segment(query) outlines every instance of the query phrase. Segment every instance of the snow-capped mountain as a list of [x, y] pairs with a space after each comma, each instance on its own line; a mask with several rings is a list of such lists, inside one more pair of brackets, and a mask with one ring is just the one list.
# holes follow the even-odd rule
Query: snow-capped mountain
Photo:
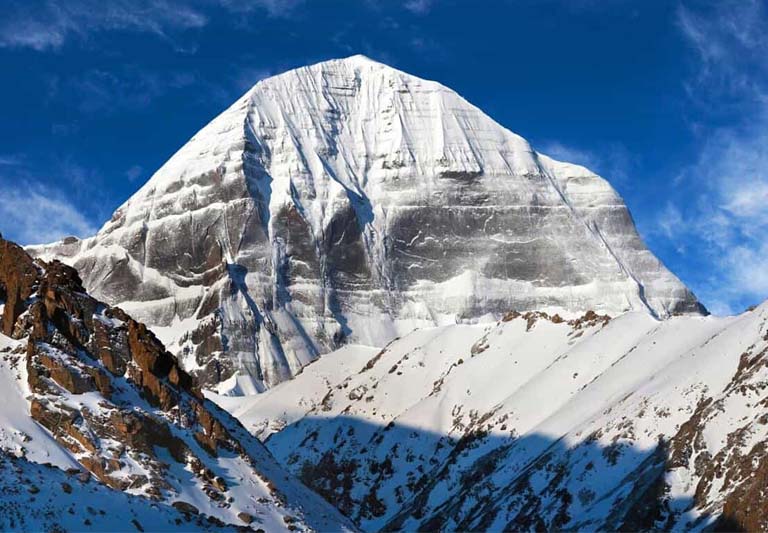
[[768, 529], [768, 503], [764, 489], [768, 464], [768, 303], [737, 317], [680, 316], [660, 321], [641, 311], [613, 317], [592, 313], [570, 320], [544, 313], [510, 313], [495, 324], [448, 326], [418, 330], [377, 351], [350, 345], [305, 367], [300, 375], [261, 394], [243, 398], [219, 397], [215, 400], [239, 417], [246, 427], [261, 438], [283, 464], [368, 531], [599, 531], [682, 530], [761, 531]]
[[268, 451], [231, 416], [203, 397], [198, 386], [149, 330], [120, 309], [107, 306], [86, 294], [76, 271], [60, 262], [34, 262], [21, 248], [0, 238], [0, 384], [3, 393], [0, 416], [0, 528], [4, 531], [148, 531], [171, 530], [351, 531], [355, 528], [331, 506], [286, 472]]
[[448, 88], [358, 56], [302, 67], [260, 82], [183, 146], [92, 238], [29, 248], [35, 256], [61, 259], [81, 271], [86, 288], [100, 299], [120, 306], [150, 326], [191, 371], [211, 387], [225, 380], [230, 393], [261, 391], [291, 377], [319, 355], [348, 342], [379, 346], [413, 329], [462, 322], [493, 321], [511, 309], [557, 312], [571, 317], [588, 310], [615, 315], [630, 310], [657, 316], [706, 312], [691, 293], [643, 246], [624, 202], [606, 181], [585, 168], [549, 159]]

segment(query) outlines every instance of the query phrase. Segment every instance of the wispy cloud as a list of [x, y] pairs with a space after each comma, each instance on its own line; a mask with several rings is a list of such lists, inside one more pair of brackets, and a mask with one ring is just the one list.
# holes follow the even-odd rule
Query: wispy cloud
[[756, 74], [765, 74], [768, 70], [768, 58], [765, 53], [768, 48], [768, 35], [765, 30], [765, 23], [768, 19], [768, 8], [762, 0], [726, 0], [717, 2], [703, 2], [695, 8], [681, 4], [677, 12], [677, 23], [688, 43], [695, 49], [697, 56], [697, 74], [688, 84], [689, 90], [695, 94], [703, 90], [702, 98], [710, 98], [714, 92], [729, 91], [740, 99], [756, 96], [763, 99], [765, 92], [765, 83]]
[[124, 173], [129, 182], [134, 182], [144, 175], [144, 170], [142, 166], [138, 165], [134, 165], [129, 168]]
[[81, 237], [93, 234], [97, 231], [97, 223], [106, 219], [120, 201], [113, 196], [113, 190], [107, 186], [107, 179], [97, 168], [81, 164], [70, 156], [60, 157], [53, 153], [33, 158], [20, 154], [18, 164], [0, 167], [0, 231], [7, 237], [24, 244], [30, 244], [48, 242], [70, 235]]
[[123, 30], [154, 34], [166, 38], [169, 31], [203, 27], [207, 22], [207, 17], [200, 11], [185, 3], [169, 0], [74, 0], [66, 2], [29, 0], [7, 7], [0, 25], [0, 46], [29, 48], [39, 51], [58, 49], [73, 37], [84, 39], [97, 32], [113, 30]]
[[[127, 31], [150, 34], [170, 40], [176, 32], [205, 27], [218, 7], [226, 13], [237, 16], [263, 14], [274, 18], [291, 17], [306, 0], [69, 0], [65, 2], [53, 0], [9, 0], [0, 23], [0, 47], [27, 48], [42, 52], [59, 49], [72, 39], [86, 40], [96, 33], [112, 31]], [[180, 45], [174, 42], [174, 46], [182, 53], [194, 53], [197, 48], [194, 44]], [[428, 0], [410, 0], [415, 4], [430, 4]]]
[[593, 149], [587, 149], [570, 145], [557, 141], [546, 141], [536, 147], [537, 151], [558, 160], [583, 166], [602, 176], [614, 184], [626, 182], [635, 164], [635, 158], [625, 146], [619, 143], [605, 143]]
[[82, 237], [94, 234], [97, 230], [96, 226], [71, 203], [60, 191], [40, 185], [25, 187], [15, 185], [11, 187], [0, 185], [0, 197], [4, 198], [0, 205], [0, 231], [5, 237], [24, 244], [36, 244], [50, 242], [72, 235]]
[[432, 61], [437, 62], [443, 62], [450, 61], [451, 55], [446, 45], [433, 39], [418, 35], [411, 38], [409, 42], [410, 46], [416, 53], [429, 55]]
[[718, 300], [731, 302], [730, 311], [737, 312], [748, 303], [754, 303], [768, 296], [768, 271], [765, 266], [768, 255], [768, 119], [760, 118], [757, 132], [739, 132], [729, 129], [717, 130], [703, 145], [700, 159], [685, 170], [686, 188], [675, 204], [671, 203], [658, 215], [658, 228], [677, 248], [680, 253], [694, 253], [707, 259], [713, 271], [713, 276], [696, 289], [702, 297]]
[[415, 14], [420, 15], [424, 15], [429, 13], [433, 6], [434, 2], [433, 0], [406, 0], [403, 5], [405, 9]]
[[[701, 141], [699, 158], [681, 172], [678, 182], [680, 189], [676, 202], [670, 203], [658, 216], [658, 231], [675, 244], [680, 252], [702, 256], [712, 268], [712, 275], [693, 288], [708, 304], [721, 312], [739, 312], [747, 303], [756, 303], [768, 296], [768, 271], [764, 268], [768, 255], [768, 36], [765, 32], [768, 22], [766, 4], [759, 0], [740, 0], [699, 4], [695, 8], [680, 6], [677, 15], [679, 28], [694, 52], [696, 61], [695, 72], [687, 82], [688, 92], [695, 103], [702, 107], [704, 115], [696, 125], [695, 133]], [[703, 126], [714, 115], [729, 125], [710, 128]]]
[[221, 5], [230, 11], [237, 13], [246, 13], [262, 11], [266, 12], [270, 17], [286, 17], [291, 15], [295, 12], [296, 8], [303, 4], [305, 0], [217, 0]]
[[82, 113], [100, 113], [126, 109], [139, 109], [151, 104], [155, 99], [176, 89], [187, 87], [199, 81], [195, 74], [186, 72], [167, 72], [160, 74], [129, 67], [124, 67], [116, 71], [90, 70], [75, 76], [64, 77], [56, 76], [49, 78], [48, 99], [73, 103]]
[[244, 92], [248, 90], [260, 81], [269, 77], [276, 73], [272, 68], [262, 68], [256, 67], [254, 68], [246, 68], [239, 71], [234, 80], [235, 87], [240, 92]]
[[0, 154], [0, 167], [18, 166], [18, 165], [22, 164], [22, 158], [17, 155], [4, 155]]

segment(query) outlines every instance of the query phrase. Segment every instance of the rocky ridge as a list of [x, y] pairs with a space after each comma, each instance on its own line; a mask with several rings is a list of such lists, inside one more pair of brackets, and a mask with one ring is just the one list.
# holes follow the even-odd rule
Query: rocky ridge
[[352, 346], [308, 366], [293, 380], [250, 399], [215, 398], [265, 441], [275, 457], [367, 531], [420, 530], [460, 531], [469, 530], [764, 530], [766, 525], [764, 482], [768, 428], [765, 411], [768, 392], [768, 303], [740, 316], [727, 318], [683, 316], [661, 321], [637, 312], [611, 317], [590, 312], [575, 320], [540, 312], [510, 313], [494, 325], [457, 325], [421, 330], [394, 341], [378, 353]]
[[[176, 508], [177, 528], [224, 527], [228, 524], [254, 530], [347, 530], [350, 526], [342, 516], [281, 469], [266, 449], [233, 418], [203, 397], [197, 384], [147, 328], [120, 309], [103, 304], [87, 294], [76, 270], [57, 261], [33, 261], [21, 248], [0, 238], [0, 294], [3, 367], [5, 380], [27, 394], [24, 402], [32, 419], [44, 428], [57, 445], [51, 450], [60, 466], [70, 470], [74, 464], [81, 480], [92, 476], [111, 488], [163, 504], [166, 515]], [[46, 445], [44, 433], [34, 437], [5, 426], [0, 439], [6, 451], [26, 458], [29, 448]], [[2, 413], [8, 417], [18, 417], [20, 413]]]

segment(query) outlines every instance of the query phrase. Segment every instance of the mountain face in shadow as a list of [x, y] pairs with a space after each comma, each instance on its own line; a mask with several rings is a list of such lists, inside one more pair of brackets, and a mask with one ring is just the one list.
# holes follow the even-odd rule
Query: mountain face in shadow
[[544, 313], [510, 313], [494, 325], [458, 325], [421, 330], [394, 341], [377, 354], [358, 346], [324, 356], [293, 380], [251, 399], [215, 398], [263, 440], [281, 463], [367, 531], [414, 530], [636, 530], [765, 529], [768, 507], [763, 488], [768, 430], [765, 413], [768, 382], [768, 303], [738, 317], [725, 318], [688, 316], [659, 321], [642, 312], [613, 317], [591, 313], [569, 320]]
[[[668, 464], [667, 443], [644, 451], [620, 444], [604, 446], [595, 436], [574, 447], [561, 440], [535, 434], [515, 438], [472, 432], [457, 441], [416, 428], [394, 425], [373, 425], [358, 419], [342, 417], [332, 422], [309, 418], [299, 424], [322, 425], [330, 424], [335, 427], [333, 448], [319, 454], [319, 458], [303, 459], [303, 448], [314, 448], [313, 436], [289, 449], [281, 449], [282, 443], [269, 443], [276, 456], [287, 456], [287, 462], [304, 482], [370, 531], [521, 531], [586, 530], [627, 531], [665, 529], [662, 524], [675, 524], [672, 509], [689, 508], [693, 501], [689, 496], [671, 497], [664, 492], [664, 479]], [[362, 453], [355, 457], [337, 454], [334, 450], [358, 446]], [[366, 448], [380, 449], [390, 445], [387, 455], [368, 453]], [[716, 517], [704, 516], [700, 519], [709, 526]], [[414, 464], [415, 468], [401, 468], [402, 463]]]

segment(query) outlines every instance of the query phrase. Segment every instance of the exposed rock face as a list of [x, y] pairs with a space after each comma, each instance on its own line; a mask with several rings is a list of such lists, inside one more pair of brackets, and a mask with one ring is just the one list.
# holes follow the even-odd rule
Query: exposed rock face
[[768, 302], [751, 312], [728, 318], [681, 316], [660, 322], [641, 312], [609, 317], [589, 311], [576, 320], [541, 312], [509, 313], [493, 325], [455, 325], [418, 331], [398, 339], [379, 352], [351, 346], [311, 364], [292, 381], [250, 399], [218, 398], [261, 438], [283, 464], [368, 531], [571, 531], [765, 530], [768, 493], [765, 489], [768, 443]]
[[690, 292], [643, 246], [624, 202], [607, 182], [585, 168], [555, 161], [534, 151], [524, 139], [506, 130], [448, 88], [406, 74], [359, 56], [297, 69], [261, 82], [191, 139], [89, 240], [63, 242], [30, 250], [38, 256], [62, 258], [84, 273], [86, 287], [101, 300], [120, 305], [149, 325], [209, 387], [240, 372], [240, 391], [261, 390], [293, 376], [305, 363], [347, 341], [379, 346], [414, 327], [497, 318], [509, 309], [582, 313], [589, 309], [614, 314], [640, 309], [661, 316], [704, 311]]
[[[668, 490], [692, 493], [693, 506], [703, 515], [720, 515], [716, 525], [718, 530], [765, 531], [768, 527], [768, 414], [768, 315], [764, 305], [753, 312], [762, 318], [761, 325], [764, 329], [764, 335], [742, 353], [732, 379], [724, 389], [700, 402], [690, 419], [684, 423], [672, 440], [670, 458], [666, 465], [668, 471], [664, 478]], [[664, 511], [670, 521], [678, 517], [679, 510], [665, 504]]]
[[[347, 522], [332, 508], [283, 472], [263, 446], [232, 418], [203, 397], [197, 384], [148, 329], [118, 308], [107, 307], [87, 294], [75, 269], [58, 262], [32, 261], [19, 247], [0, 239], [0, 282], [9, 298], [13, 312], [4, 314], [4, 331], [11, 332], [27, 349], [23, 352], [15, 351], [3, 357], [15, 357], [14, 366], [26, 368], [31, 417], [50, 432], [55, 441], [101, 482], [111, 487], [175, 506], [193, 523], [192, 515], [202, 514], [213, 524], [242, 524], [242, 513], [257, 517], [252, 523], [270, 529], [283, 529], [286, 515], [305, 528], [343, 530]], [[191, 514], [190, 497], [200, 509]]]
[[3, 263], [3, 270], [0, 274], [0, 302], [4, 302], [3, 314], [0, 318], [0, 331], [7, 336], [12, 336], [17, 317], [23, 312], [25, 302], [33, 293], [37, 279], [37, 273], [32, 260], [26, 252], [16, 244], [3, 240], [0, 234], [0, 255], [7, 258]]

